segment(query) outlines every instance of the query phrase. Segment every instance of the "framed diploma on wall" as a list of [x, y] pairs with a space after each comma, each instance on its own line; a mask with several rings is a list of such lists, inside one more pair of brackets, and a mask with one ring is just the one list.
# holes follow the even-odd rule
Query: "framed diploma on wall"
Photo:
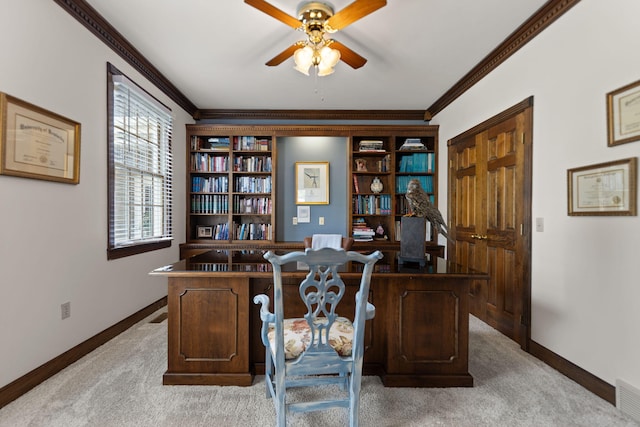
[[637, 216], [637, 157], [576, 168], [568, 170], [568, 214], [572, 216], [583, 216], [587, 215], [596, 216], [612, 215], [629, 216]]
[[607, 117], [608, 139], [608, 147], [640, 140], [640, 80], [613, 91], [607, 94]]
[[67, 118], [11, 96], [0, 92], [0, 174], [31, 178], [75, 184], [79, 184], [80, 146], [80, 124]]

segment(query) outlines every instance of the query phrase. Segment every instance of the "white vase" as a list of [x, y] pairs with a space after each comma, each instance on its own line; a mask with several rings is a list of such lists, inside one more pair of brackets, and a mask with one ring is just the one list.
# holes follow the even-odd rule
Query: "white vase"
[[372, 182], [370, 187], [372, 192], [375, 193], [380, 193], [383, 189], [383, 185], [379, 178], [377, 177], [375, 177]]

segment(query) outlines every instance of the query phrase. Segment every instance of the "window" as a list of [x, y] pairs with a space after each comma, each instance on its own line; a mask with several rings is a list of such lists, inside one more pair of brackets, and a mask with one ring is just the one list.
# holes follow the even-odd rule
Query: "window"
[[108, 64], [108, 115], [109, 119], [108, 186], [109, 223], [108, 228], [108, 259], [114, 259], [171, 246], [172, 237], [172, 158], [171, 145], [172, 123], [171, 111], [115, 68], [112, 64]]

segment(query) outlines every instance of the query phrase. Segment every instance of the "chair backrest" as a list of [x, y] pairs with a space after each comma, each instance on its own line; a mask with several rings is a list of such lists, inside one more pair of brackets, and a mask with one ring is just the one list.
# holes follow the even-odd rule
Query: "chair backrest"
[[[315, 234], [312, 236], [308, 236], [303, 239], [304, 247], [307, 248], [312, 248], [316, 249], [322, 247], [334, 247], [335, 242], [339, 242], [339, 247], [346, 251], [350, 250], [351, 247], [354, 241], [353, 238], [348, 237], [344, 237], [340, 235], [322, 234]], [[332, 244], [330, 245], [323, 244], [323, 242], [332, 242]]]
[[270, 251], [264, 257], [273, 265], [274, 281], [274, 304], [276, 344], [276, 359], [280, 358], [284, 363], [284, 349], [281, 355], [278, 347], [284, 348], [284, 340], [282, 326], [284, 319], [284, 309], [281, 266], [291, 262], [301, 262], [309, 266], [309, 272], [299, 287], [299, 294], [308, 311], [303, 315], [311, 331], [311, 339], [310, 344], [304, 353], [314, 352], [315, 353], [324, 352], [335, 357], [337, 353], [329, 345], [329, 332], [337, 317], [336, 309], [345, 293], [345, 285], [340, 275], [339, 268], [349, 261], [363, 263], [363, 267], [359, 288], [357, 292], [353, 323], [352, 357], [361, 359], [363, 354], [364, 326], [367, 319], [372, 318], [376, 308], [367, 301], [374, 264], [383, 257], [380, 251], [367, 255], [341, 249], [326, 248], [316, 249], [308, 248], [303, 252], [294, 252], [279, 256]]

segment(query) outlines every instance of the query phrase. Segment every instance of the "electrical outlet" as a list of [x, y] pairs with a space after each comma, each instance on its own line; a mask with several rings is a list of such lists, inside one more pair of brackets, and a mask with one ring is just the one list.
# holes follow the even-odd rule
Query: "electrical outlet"
[[70, 307], [70, 302], [66, 302], [66, 303], [61, 304], [61, 319], [63, 320], [68, 318], [71, 316]]
[[298, 219], [297, 217], [293, 217], [293, 222], [292, 220], [293, 225], [297, 225], [298, 223]]

